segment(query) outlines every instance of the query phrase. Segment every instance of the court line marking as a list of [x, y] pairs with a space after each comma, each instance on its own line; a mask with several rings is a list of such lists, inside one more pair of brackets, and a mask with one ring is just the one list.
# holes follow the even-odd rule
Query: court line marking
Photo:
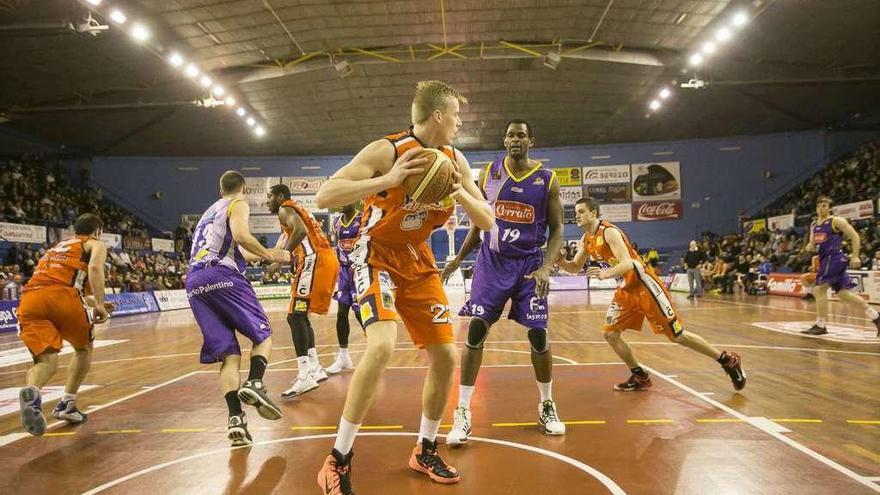
[[625, 421], [629, 424], [670, 424], [675, 422], [671, 419], [633, 419]]
[[99, 435], [112, 434], [134, 434], [144, 432], [140, 429], [121, 429], [119, 430], [108, 430], [96, 431], [95, 433]]
[[[178, 464], [188, 462], [193, 460], [239, 449], [244, 449], [279, 443], [335, 438], [336, 434], [323, 434], [321, 435], [302, 436], [258, 442], [249, 447], [229, 447], [196, 454], [152, 466], [108, 482], [87, 491], [82, 495], [93, 495], [101, 492], [135, 478]], [[470, 440], [509, 447], [556, 459], [572, 466], [591, 476], [604, 485], [612, 495], [626, 495], [626, 492], [609, 477], [595, 468], [577, 460], [559, 453], [524, 444], [490, 438], [471, 436]], [[417, 437], [418, 433], [402, 432], [375, 432], [358, 434], [359, 437], [374, 436], [384, 437], [393, 436], [400, 436]], [[438, 435], [438, 437], [445, 437], [445, 435]]]
[[879, 425], [880, 425], [880, 420], [847, 420], [847, 423], [854, 424]]
[[[752, 303], [734, 301], [712, 300], [712, 302], [736, 306], [748, 306], [783, 311], [809, 314], [816, 315], [816, 310], [808, 310], [793, 308], [783, 308], [767, 305]], [[857, 320], [870, 322], [870, 319], [863, 317], [829, 313], [829, 316], [845, 319]], [[864, 327], [867, 329], [872, 329], [869, 327]], [[838, 301], [828, 301], [831, 302], [840, 302]]]
[[[138, 391], [118, 399], [99, 406], [90, 411], [90, 414], [147, 393], [162, 387], [184, 379], [194, 375], [197, 372], [190, 372], [159, 384], [152, 388]], [[22, 437], [15, 434], [0, 437], [0, 447], [10, 444], [16, 441], [31, 436], [25, 433]], [[47, 430], [53, 429], [59, 426], [68, 424], [66, 421], [57, 421], [47, 425]]]
[[[524, 351], [504, 349], [500, 349], [484, 348], [483, 351], [501, 352], [523, 354], [531, 354], [531, 351]], [[277, 365], [297, 361], [298, 358], [294, 358], [273, 362], [267, 365], [267, 369]], [[575, 361], [555, 354], [551, 357], [561, 360], [570, 365], [575, 365], [580, 364]], [[393, 352], [409, 350], [421, 350], [414, 347], [394, 347]], [[350, 350], [349, 354], [360, 353], [365, 353], [366, 349], [362, 350]], [[335, 353], [331, 354], [319, 354], [318, 357], [332, 357], [336, 355]], [[415, 368], [422, 368], [420, 367], [412, 367]]]
[[670, 378], [655, 369], [642, 364], [645, 369], [671, 384], [710, 404], [736, 418], [740, 419], [745, 422], [820, 462], [852, 479], [860, 484], [880, 493], [880, 488], [876, 485], [850, 469], [820, 454], [798, 442], [776, 431], [771, 427], [759, 420], [770, 421], [762, 418], [749, 417], [730, 407], [700, 393], [675, 379]]

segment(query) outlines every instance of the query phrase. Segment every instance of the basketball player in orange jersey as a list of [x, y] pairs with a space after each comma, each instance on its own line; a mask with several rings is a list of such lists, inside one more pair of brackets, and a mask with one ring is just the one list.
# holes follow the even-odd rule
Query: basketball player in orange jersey
[[[44, 435], [47, 425], [41, 406], [40, 389], [51, 379], [57, 369], [58, 355], [62, 347], [62, 340], [69, 342], [75, 351], [70, 363], [64, 396], [53, 411], [53, 416], [73, 424], [86, 422], [88, 416], [77, 409], [76, 394], [90, 367], [93, 344], [93, 324], [107, 322], [112, 306], [105, 303], [104, 266], [107, 250], [101, 236], [101, 220], [93, 214], [82, 214], [74, 222], [75, 236], [58, 243], [41, 258], [33, 275], [24, 288], [18, 312], [21, 330], [20, 337], [31, 353], [35, 363], [26, 376], [26, 387], [20, 390], [21, 421], [27, 432], [36, 436]], [[93, 308], [87, 307], [83, 291], [92, 293]]]
[[[340, 207], [366, 197], [360, 236], [350, 256], [367, 342], [367, 349], [352, 378], [334, 447], [318, 475], [318, 483], [325, 495], [347, 495], [353, 493], [350, 478], [353, 441], [373, 399], [394, 348], [396, 337], [396, 319], [399, 314], [415, 345], [426, 350], [430, 361], [422, 395], [423, 410], [418, 440], [409, 461], [409, 467], [440, 483], [456, 483], [460, 478], [458, 471], [444, 462], [437, 452], [436, 436], [452, 383], [456, 358], [448, 302], [427, 240], [434, 229], [443, 225], [453, 211], [455, 201], [461, 204], [477, 227], [489, 231], [494, 224], [493, 215], [472, 179], [468, 161], [461, 152], [450, 146], [460, 127], [459, 104], [468, 102], [457, 90], [439, 81], [418, 82], [411, 108], [413, 125], [408, 129], [370, 143], [321, 187], [315, 199], [319, 208]], [[438, 148], [457, 165], [456, 181], [450, 198], [431, 205], [415, 203], [408, 198], [402, 185], [406, 177], [424, 172], [425, 159], [414, 157], [422, 147]]]
[[664, 334], [671, 341], [696, 351], [717, 361], [729, 376], [736, 390], [741, 390], [746, 385], [746, 377], [739, 354], [719, 350], [698, 335], [684, 330], [682, 322], [665, 288], [650, 266], [645, 265], [621, 229], [610, 223], [599, 219], [599, 204], [594, 198], [586, 197], [578, 200], [575, 207], [576, 223], [585, 232], [580, 246], [572, 261], [558, 260], [559, 267], [571, 273], [577, 273], [589, 259], [598, 264], [587, 269], [587, 276], [602, 280], [612, 278], [622, 279], [623, 283], [617, 290], [607, 312], [603, 330], [605, 338], [617, 354], [631, 368], [632, 374], [627, 381], [613, 386], [617, 391], [634, 391], [646, 389], [652, 385], [650, 375], [639, 365], [630, 347], [621, 335], [624, 330], [640, 330], [646, 316], [655, 334]]
[[338, 261], [317, 220], [300, 204], [292, 199], [288, 185], [276, 184], [270, 188], [268, 195], [268, 205], [271, 212], [278, 215], [283, 234], [279, 240], [284, 242], [283, 249], [293, 253], [294, 258], [292, 291], [287, 320], [290, 326], [298, 364], [298, 376], [289, 388], [282, 393], [282, 398], [292, 398], [318, 388], [318, 382], [328, 379], [317, 357], [314, 333], [308, 314], [327, 314], [338, 272]]

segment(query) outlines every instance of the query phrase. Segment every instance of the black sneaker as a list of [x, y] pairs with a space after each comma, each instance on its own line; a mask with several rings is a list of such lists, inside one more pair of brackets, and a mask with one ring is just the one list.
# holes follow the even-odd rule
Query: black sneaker
[[806, 293], [805, 295], [801, 297], [802, 300], [807, 301], [814, 301], [815, 299], [812, 293]]
[[824, 335], [828, 333], [826, 328], [814, 324], [813, 326], [806, 330], [799, 332], [803, 334], [815, 336]]
[[443, 484], [452, 484], [460, 481], [460, 475], [454, 467], [448, 465], [442, 460], [437, 451], [437, 444], [428, 440], [423, 438], [420, 444], [416, 445], [413, 450], [409, 463], [409, 467], [414, 470], [425, 474], [430, 477], [433, 481]]
[[649, 374], [645, 373], [644, 377], [633, 373], [626, 382], [614, 385], [614, 390], [621, 391], [635, 391], [644, 390], [652, 386], [652, 382]]
[[271, 400], [262, 380], [247, 380], [242, 387], [238, 390], [238, 396], [241, 401], [249, 405], [256, 407], [260, 416], [266, 419], [273, 420], [279, 420], [282, 416], [282, 412]]
[[880, 337], [880, 316], [877, 317], [879, 318], [874, 319], [873, 322], [877, 328], [877, 337]]
[[322, 491], [322, 495], [355, 495], [352, 487], [351, 478], [351, 460], [353, 456], [353, 451], [344, 456], [335, 449], [333, 449], [331, 455], [327, 456], [323, 465], [317, 476], [317, 482]]
[[233, 415], [228, 418], [228, 423], [227, 436], [232, 443], [232, 447], [246, 446], [250, 446], [253, 442], [252, 438], [247, 429], [247, 424], [244, 413], [237, 415]]
[[689, 294], [687, 297], [687, 299], [692, 299], [696, 296], [693, 294]]
[[730, 377], [734, 387], [737, 391], [745, 388], [747, 375], [743, 369], [741, 357], [736, 353], [724, 351], [728, 358], [727, 363], [721, 366]]

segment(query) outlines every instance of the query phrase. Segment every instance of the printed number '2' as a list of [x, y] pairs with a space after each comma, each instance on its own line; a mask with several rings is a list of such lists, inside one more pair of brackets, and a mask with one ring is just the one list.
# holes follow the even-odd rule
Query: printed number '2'
[[435, 304], [431, 306], [431, 311], [433, 314], [432, 323], [450, 323], [449, 313], [449, 309], [447, 306], [439, 304]]

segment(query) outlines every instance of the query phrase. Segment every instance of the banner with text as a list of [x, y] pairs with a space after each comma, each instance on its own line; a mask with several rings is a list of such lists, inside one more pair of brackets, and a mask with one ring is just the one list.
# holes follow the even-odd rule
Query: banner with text
[[113, 249], [122, 249], [122, 236], [119, 234], [114, 234], [105, 232], [101, 234], [101, 240], [106, 244], [108, 248]]
[[317, 206], [314, 195], [292, 195], [291, 198], [299, 203], [307, 210], [312, 213], [321, 212], [326, 212], [326, 210], [319, 209]]
[[559, 195], [562, 205], [574, 205], [577, 200], [581, 199], [583, 192], [583, 188], [580, 186], [576, 187], [560, 187]]
[[18, 327], [18, 323], [17, 310], [19, 301], [15, 300], [13, 301], [0, 301], [0, 333], [7, 332], [17, 331]]
[[630, 222], [633, 220], [632, 213], [632, 207], [628, 204], [600, 204], [600, 218], [613, 223]]
[[282, 183], [288, 186], [292, 195], [313, 195], [317, 193], [321, 186], [329, 177], [323, 176], [288, 176], [282, 178]]
[[552, 169], [556, 172], [556, 176], [560, 186], [580, 186], [582, 183], [582, 172], [580, 167], [567, 167], [563, 168], [558, 168]]
[[37, 243], [41, 244], [47, 242], [47, 236], [46, 227], [33, 225], [21, 224], [16, 224], [0, 222], [0, 240], [11, 242], [32, 243]]
[[251, 215], [249, 218], [249, 225], [251, 233], [260, 234], [276, 234], [281, 233], [280, 221], [276, 215]]
[[871, 218], [874, 216], [874, 205], [872, 200], [865, 200], [832, 207], [832, 213], [836, 216], [840, 216], [849, 220], [857, 220]]
[[767, 230], [767, 219], [763, 218], [757, 219], [747, 220], [743, 222], [742, 229], [743, 233], [758, 233]]
[[681, 196], [680, 162], [659, 162], [653, 163], [633, 164], [631, 169], [633, 201], [679, 200]]
[[142, 250], [148, 250], [151, 248], [150, 243], [150, 239], [145, 237], [136, 236], [132, 236], [123, 236], [123, 246], [125, 249]]
[[153, 293], [157, 303], [161, 311], [189, 308], [189, 304], [186, 292], [183, 288], [177, 290], [168, 290], [156, 291]]
[[642, 221], [674, 220], [682, 217], [682, 201], [673, 200], [669, 201], [633, 202], [632, 207], [634, 220]]
[[596, 184], [605, 184], [630, 183], [630, 165], [625, 165], [587, 166], [583, 168], [583, 182], [585, 185]]
[[244, 191], [246, 201], [249, 205], [251, 214], [269, 214], [268, 206], [266, 205], [267, 199], [267, 193], [272, 186], [281, 182], [281, 177], [245, 177], [246, 182]]
[[629, 183], [622, 183], [619, 184], [589, 185], [585, 186], [587, 195], [596, 199], [601, 204], [627, 204], [631, 203], [632, 199], [631, 187]]
[[783, 215], [768, 217], [767, 222], [767, 226], [768, 230], [772, 231], [779, 230], [787, 230], [793, 228], [795, 225], [795, 218], [794, 214], [786, 214], [788, 215]]
[[155, 252], [174, 252], [174, 241], [169, 239], [153, 238], [151, 239], [152, 249]]
[[159, 307], [152, 293], [150, 292], [129, 292], [118, 294], [107, 294], [104, 300], [114, 303], [116, 307], [112, 314], [113, 316], [146, 313], [155, 312], [159, 311]]

